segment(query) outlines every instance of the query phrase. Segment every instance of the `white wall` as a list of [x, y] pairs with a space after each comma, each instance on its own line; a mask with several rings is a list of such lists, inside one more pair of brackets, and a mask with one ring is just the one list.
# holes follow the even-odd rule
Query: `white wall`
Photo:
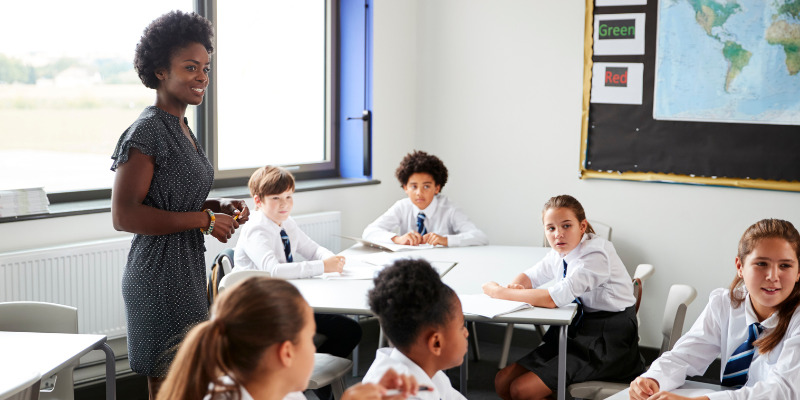
[[[800, 194], [782, 192], [650, 183], [578, 179], [582, 80], [584, 5], [582, 0], [376, 0], [374, 38], [374, 172], [382, 185], [301, 193], [296, 196], [295, 214], [341, 209], [344, 234], [355, 234], [403, 194], [392, 175], [402, 155], [415, 148], [432, 152], [443, 158], [452, 175], [443, 192], [457, 201], [489, 236], [493, 244], [538, 245], [542, 240], [540, 207], [550, 196], [568, 192], [583, 202], [589, 217], [612, 225], [614, 244], [631, 272], [637, 263], [654, 263], [657, 272], [646, 284], [641, 313], [643, 345], [660, 347], [659, 325], [668, 286], [674, 283], [692, 283], [701, 293], [688, 312], [689, 325], [698, 315], [711, 289], [728, 285], [734, 274], [733, 260], [738, 240], [745, 228], [760, 218], [777, 217], [800, 223]], [[108, 213], [83, 216], [0, 224], [0, 253], [114, 236]]]

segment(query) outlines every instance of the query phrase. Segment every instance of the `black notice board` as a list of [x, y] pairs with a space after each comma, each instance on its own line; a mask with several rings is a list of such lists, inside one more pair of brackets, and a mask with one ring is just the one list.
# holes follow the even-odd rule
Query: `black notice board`
[[[800, 191], [800, 126], [732, 123], [720, 123], [653, 120], [653, 112], [658, 2], [651, 0], [641, 6], [594, 7], [593, 0], [587, 0], [586, 9], [585, 58], [582, 147], [581, 152], [581, 177], [633, 180], [662, 181]], [[597, 56], [592, 54], [592, 37], [595, 14], [645, 13], [645, 55]], [[592, 62], [644, 63], [642, 105], [608, 104], [590, 103]]]

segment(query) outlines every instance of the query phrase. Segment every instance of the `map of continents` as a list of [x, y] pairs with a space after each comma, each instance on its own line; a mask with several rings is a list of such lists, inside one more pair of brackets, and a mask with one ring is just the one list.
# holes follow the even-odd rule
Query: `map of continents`
[[696, 121], [800, 125], [800, 0], [661, 0], [659, 4], [654, 110], [654, 119]]

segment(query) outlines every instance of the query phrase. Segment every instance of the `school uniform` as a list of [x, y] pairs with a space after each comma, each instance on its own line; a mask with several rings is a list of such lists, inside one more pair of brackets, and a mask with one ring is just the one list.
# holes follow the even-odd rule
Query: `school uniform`
[[420, 391], [413, 397], [422, 400], [456, 400], [467, 399], [452, 386], [449, 379], [443, 371], [437, 371], [433, 377], [429, 377], [425, 371], [396, 348], [381, 348], [377, 350], [375, 359], [362, 380], [363, 383], [378, 383], [388, 369], [390, 368], [398, 373], [413, 376], [420, 386], [427, 386], [433, 389], [432, 391]]
[[[656, 380], [661, 390], [670, 391], [684, 384], [686, 376], [703, 375], [707, 368], [718, 356], [721, 360], [720, 381], [725, 373], [727, 363], [736, 350], [748, 337], [748, 327], [758, 321], [748, 294], [739, 308], [732, 308], [728, 289], [716, 289], [710, 294], [708, 304], [688, 332], [677, 341], [673, 349], [659, 357], [642, 376]], [[740, 389], [706, 394], [710, 400], [721, 399], [800, 399], [800, 315], [800, 307], [794, 313], [784, 337], [772, 351], [766, 354], [760, 354], [756, 346], [744, 386]], [[763, 329], [758, 338], [763, 337], [774, 329], [778, 322], [777, 311], [760, 323]], [[741, 293], [746, 294], [746, 288], [740, 287]]]
[[[635, 300], [631, 278], [616, 252], [612, 243], [592, 233], [585, 233], [578, 246], [563, 257], [556, 250], [552, 250], [538, 263], [524, 272], [535, 288], [554, 279], [558, 280], [548, 291], [556, 306], [561, 307], [578, 300], [582, 311], [576, 316], [568, 330], [566, 384], [595, 380], [629, 382], [642, 372], [645, 365], [638, 348], [638, 328], [635, 312]], [[552, 326], [543, 339], [543, 344], [521, 359], [517, 363], [538, 375], [553, 392], [557, 389], [558, 341], [560, 326]]]
[[391, 242], [392, 237], [401, 236], [412, 231], [418, 232], [417, 220], [420, 213], [424, 213], [424, 225], [428, 233], [434, 233], [448, 238], [448, 247], [485, 245], [489, 243], [488, 238], [457, 206], [444, 195], [440, 194], [435, 196], [432, 202], [423, 210], [419, 209], [408, 197], [396, 202], [392, 207], [365, 228], [361, 236], [366, 240], [377, 242]]
[[[320, 246], [305, 234], [291, 217], [279, 225], [268, 218], [261, 212], [255, 212], [244, 226], [235, 248], [233, 272], [244, 270], [259, 270], [268, 271], [272, 277], [287, 279], [309, 278], [324, 273], [323, 260], [336, 254]], [[317, 347], [317, 352], [331, 354], [335, 356], [346, 358], [359, 343], [362, 335], [361, 326], [355, 321], [342, 315], [315, 313], [316, 332], [323, 335], [325, 339], [323, 343]], [[303, 256], [308, 261], [288, 262], [283, 239], [281, 235], [282, 229], [288, 234], [290, 254]], [[316, 390], [318, 397], [324, 400], [329, 398], [330, 391], [327, 387]]]
[[[203, 400], [228, 400], [234, 398], [229, 392], [213, 393], [214, 384], [209, 384], [209, 394], [204, 397]], [[246, 390], [244, 386], [239, 386], [238, 400], [254, 400], [253, 396]], [[306, 398], [302, 392], [289, 392], [282, 400], [305, 400]], [[226, 384], [231, 385], [235, 382], [228, 376], [224, 376], [220, 379]]]
[[[244, 270], [260, 270], [269, 272], [271, 276], [286, 279], [308, 278], [322, 274], [324, 270], [323, 260], [336, 255], [329, 250], [319, 245], [311, 239], [300, 229], [295, 221], [290, 217], [280, 225], [269, 219], [261, 211], [252, 213], [249, 221], [243, 227], [235, 249], [233, 272]], [[281, 230], [285, 230], [288, 235], [292, 255], [300, 255], [308, 261], [287, 262], [283, 241], [281, 237]]]

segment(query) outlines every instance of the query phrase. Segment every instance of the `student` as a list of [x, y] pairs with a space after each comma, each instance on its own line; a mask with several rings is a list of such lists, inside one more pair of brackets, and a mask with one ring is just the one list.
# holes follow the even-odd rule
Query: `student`
[[[578, 312], [568, 330], [566, 384], [594, 380], [629, 380], [643, 371], [643, 361], [638, 348], [638, 329], [635, 313], [632, 280], [611, 243], [595, 234], [585, 215], [582, 205], [573, 196], [561, 195], [550, 199], [544, 204], [543, 219], [545, 235], [552, 249], [541, 261], [517, 277], [505, 288], [492, 281], [483, 285], [483, 291], [490, 297], [527, 302], [538, 307], [555, 308], [578, 302]], [[501, 370], [495, 378], [495, 390], [504, 399], [530, 398], [534, 399], [545, 398], [555, 393], [557, 386], [559, 327], [551, 327], [543, 339], [543, 344], [515, 363]], [[555, 278], [559, 281], [548, 289], [534, 289]]]
[[452, 385], [442, 370], [460, 366], [467, 351], [467, 341], [468, 333], [465, 326], [460, 300], [451, 288], [442, 283], [438, 274], [427, 261], [416, 259], [401, 259], [382, 271], [374, 281], [375, 285], [368, 295], [370, 309], [377, 315], [384, 332], [395, 348], [382, 348], [377, 351], [376, 358], [363, 379], [364, 383], [377, 382], [387, 369], [391, 368], [414, 377], [417, 383], [429, 390], [420, 390], [416, 397], [422, 399], [465, 399]]
[[630, 399], [662, 398], [680, 398], [668, 392], [683, 385], [686, 376], [702, 375], [710, 364], [718, 357], [722, 360], [720, 378], [722, 386], [737, 386], [739, 390], [716, 392], [695, 399], [800, 399], [800, 321], [798, 305], [800, 301], [800, 273], [798, 262], [800, 255], [800, 234], [790, 222], [776, 219], [764, 219], [749, 227], [740, 240], [735, 261], [737, 273], [729, 289], [715, 289], [710, 295], [708, 304], [690, 330], [676, 344], [672, 351], [666, 352], [653, 363], [649, 370], [630, 384]]
[[439, 194], [447, 181], [448, 173], [444, 163], [437, 157], [421, 151], [415, 151], [404, 157], [395, 174], [408, 198], [397, 201], [390, 209], [365, 228], [362, 237], [367, 240], [377, 242], [393, 242], [397, 244], [408, 245], [427, 244], [454, 247], [463, 246], [488, 245], [488, 237], [476, 227], [462, 211], [444, 195]]
[[[315, 329], [311, 309], [295, 287], [286, 281], [264, 277], [252, 277], [235, 285], [220, 295], [213, 305], [211, 319], [195, 326], [187, 335], [181, 346], [158, 396], [158, 400], [221, 400], [225, 399], [256, 400], [305, 399], [301, 392], [306, 388], [313, 369], [315, 352], [313, 340]], [[400, 393], [392, 398], [400, 399], [416, 392], [416, 381], [411, 377], [388, 371], [377, 384], [353, 386], [344, 393], [343, 400], [378, 399], [387, 394], [386, 389], [398, 389]]]
[[[258, 212], [253, 213], [251, 221], [241, 233], [235, 249], [233, 272], [243, 270], [261, 270], [269, 272], [271, 276], [286, 279], [308, 278], [326, 272], [342, 272], [345, 259], [320, 246], [303, 233], [290, 216], [293, 206], [293, 198], [295, 183], [293, 175], [282, 167], [266, 166], [255, 171], [249, 181], [249, 188]], [[341, 357], [347, 357], [358, 344], [362, 335], [361, 326], [355, 321], [342, 315], [330, 314], [315, 314], [317, 332], [325, 336], [325, 340], [317, 351]], [[318, 396], [324, 400], [329, 397], [329, 388], [316, 391]], [[303, 256], [307, 261], [293, 262], [296, 254]]]

